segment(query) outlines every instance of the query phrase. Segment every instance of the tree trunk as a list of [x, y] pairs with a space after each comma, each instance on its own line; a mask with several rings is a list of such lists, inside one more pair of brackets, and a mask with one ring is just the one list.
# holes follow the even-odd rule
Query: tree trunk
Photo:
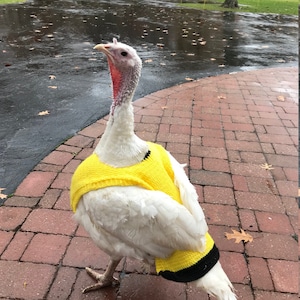
[[238, 6], [238, 0], [225, 0], [223, 4], [220, 6], [227, 8], [237, 8]]

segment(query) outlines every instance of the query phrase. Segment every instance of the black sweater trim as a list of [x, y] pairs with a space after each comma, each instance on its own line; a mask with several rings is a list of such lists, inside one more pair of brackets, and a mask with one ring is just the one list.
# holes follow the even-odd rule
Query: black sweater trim
[[218, 261], [220, 256], [218, 248], [214, 245], [212, 249], [208, 254], [195, 264], [185, 269], [176, 272], [168, 271], [163, 271], [159, 272], [159, 276], [160, 275], [166, 279], [173, 281], [180, 282], [189, 282], [194, 281], [202, 277], [208, 273]]

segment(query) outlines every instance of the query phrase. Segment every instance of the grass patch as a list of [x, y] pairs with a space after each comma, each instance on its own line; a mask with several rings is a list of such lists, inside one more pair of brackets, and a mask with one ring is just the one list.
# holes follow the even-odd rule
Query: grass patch
[[0, 0], [0, 5], [9, 4], [19, 3], [23, 3], [27, 1], [25, 0]]
[[200, 3], [180, 3], [179, 5], [184, 7], [188, 7], [198, 9], [206, 10], [225, 11], [249, 12], [252, 13], [268, 13], [279, 14], [294, 15], [298, 15], [298, 10], [299, 0], [238, 0], [239, 8], [232, 9], [224, 8], [220, 6], [224, 1], [220, 0], [212, 1], [204, 0]]

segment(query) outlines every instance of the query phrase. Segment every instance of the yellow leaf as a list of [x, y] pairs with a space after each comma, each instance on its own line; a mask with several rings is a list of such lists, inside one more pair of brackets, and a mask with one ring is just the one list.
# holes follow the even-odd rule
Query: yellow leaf
[[42, 111], [37, 114], [40, 116], [49, 115], [50, 114], [48, 110], [44, 110], [46, 111]]
[[48, 88], [53, 89], [57, 89], [57, 86], [48, 86]]
[[284, 102], [285, 101], [285, 97], [283, 95], [279, 95], [277, 98], [278, 101]]
[[147, 63], [150, 63], [154, 60], [150, 59], [148, 59], [143, 62]]
[[265, 163], [263, 164], [261, 164], [260, 167], [266, 170], [270, 170], [274, 169], [271, 164]]
[[7, 195], [1, 192], [6, 189], [4, 188], [0, 188], [0, 199], [6, 199], [7, 197]]
[[225, 232], [225, 235], [228, 240], [231, 239], [235, 239], [235, 243], [238, 243], [242, 241], [247, 242], [251, 242], [253, 241], [253, 237], [249, 234], [247, 233], [242, 229], [241, 228], [241, 232], [237, 231], [233, 229], [231, 229], [233, 233], [229, 233]]
[[188, 81], [193, 81], [195, 79], [188, 77], [186, 77], [185, 80]]

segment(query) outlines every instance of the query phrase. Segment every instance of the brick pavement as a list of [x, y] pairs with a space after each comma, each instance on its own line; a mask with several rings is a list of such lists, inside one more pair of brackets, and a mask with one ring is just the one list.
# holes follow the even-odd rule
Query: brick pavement
[[[180, 85], [157, 92], [140, 99], [134, 103], [137, 134], [144, 139], [157, 142], [165, 146], [181, 163], [188, 163], [187, 172], [192, 182], [196, 187], [213, 236], [221, 252], [221, 262], [233, 283], [240, 299], [273, 300], [298, 299], [297, 223], [298, 209], [295, 199], [297, 194], [298, 168], [297, 146], [298, 138], [297, 69], [293, 67], [282, 67], [206, 78]], [[81, 161], [90, 154], [104, 130], [107, 116], [81, 131], [58, 147], [37, 165], [0, 209], [0, 299], [159, 299], [189, 300], [210, 298], [203, 293], [192, 289], [189, 285], [169, 282], [152, 274], [145, 275], [139, 262], [129, 260], [118, 267], [122, 279], [120, 288], [108, 288], [85, 295], [80, 294], [81, 288], [91, 284], [91, 280], [83, 270], [86, 265], [102, 270], [106, 267], [108, 259], [91, 241], [84, 230], [74, 223], [69, 206], [69, 186], [72, 173]], [[231, 229], [243, 228], [254, 237], [253, 243], [235, 243], [223, 235]], [[265, 163], [271, 164], [274, 168], [266, 171], [259, 166]]]

